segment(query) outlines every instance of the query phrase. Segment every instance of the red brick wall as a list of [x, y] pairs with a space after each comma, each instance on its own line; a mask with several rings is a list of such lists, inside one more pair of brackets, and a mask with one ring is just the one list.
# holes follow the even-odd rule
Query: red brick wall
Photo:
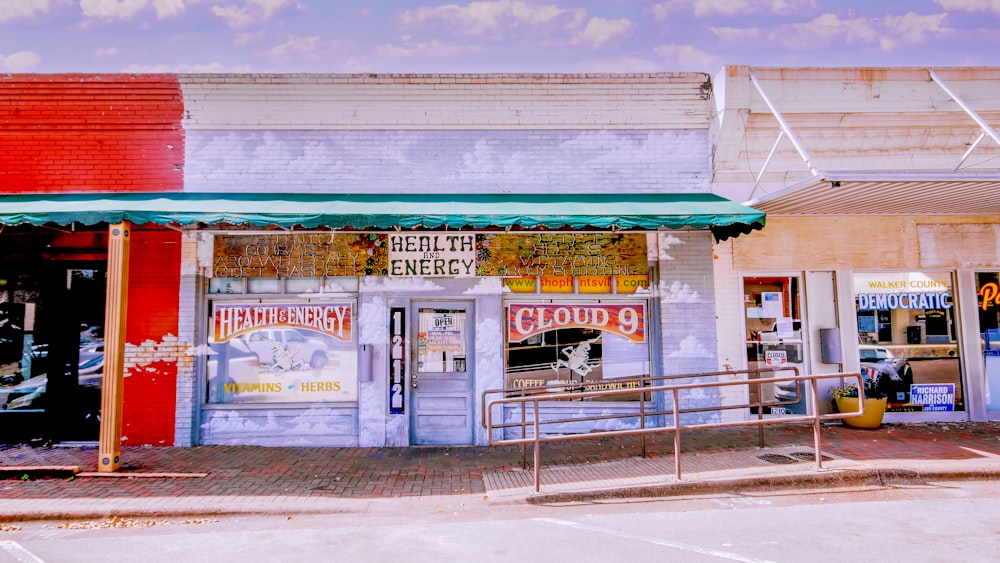
[[123, 429], [124, 445], [173, 446], [174, 440], [176, 395], [177, 359], [182, 352], [175, 338], [178, 334], [181, 249], [181, 234], [171, 230], [135, 230], [130, 245], [130, 263], [126, 336], [126, 374], [124, 390]]
[[174, 75], [97, 75], [65, 74], [45, 75], [0, 75], [0, 193], [99, 191], [181, 191], [183, 187], [184, 137], [180, 121], [183, 114], [182, 93]]

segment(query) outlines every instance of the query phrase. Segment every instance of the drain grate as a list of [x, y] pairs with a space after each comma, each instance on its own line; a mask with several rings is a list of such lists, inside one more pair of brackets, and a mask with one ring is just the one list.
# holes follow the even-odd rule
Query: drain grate
[[[815, 461], [815, 457], [814, 453], [810, 452], [795, 452], [788, 454], [791, 456], [799, 460], [804, 461]], [[833, 459], [823, 454], [822, 461], [829, 461]]]
[[799, 460], [794, 458], [783, 455], [777, 454], [764, 454], [757, 457], [764, 461], [774, 464], [787, 464], [798, 463]]

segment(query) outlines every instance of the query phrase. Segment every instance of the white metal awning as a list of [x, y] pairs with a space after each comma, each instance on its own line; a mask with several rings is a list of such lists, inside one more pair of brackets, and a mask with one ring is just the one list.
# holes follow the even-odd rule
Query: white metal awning
[[837, 171], [822, 173], [777, 191], [754, 198], [744, 204], [769, 214], [780, 215], [919, 215], [1000, 214], [1000, 172], [984, 172]]

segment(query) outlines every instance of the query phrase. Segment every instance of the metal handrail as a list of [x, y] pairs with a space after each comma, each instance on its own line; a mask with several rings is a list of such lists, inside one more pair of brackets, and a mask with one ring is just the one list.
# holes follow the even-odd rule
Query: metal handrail
[[[797, 379], [799, 375], [799, 369], [793, 366], [773, 368], [757, 368], [688, 374], [611, 378], [596, 382], [582, 382], [573, 385], [565, 384], [558, 387], [575, 389], [571, 392], [576, 399], [589, 387], [600, 384], [639, 383], [638, 387], [629, 390], [634, 394], [649, 394], [662, 391], [665, 387], [654, 385], [659, 382], [683, 379], [696, 379], [725, 376], [734, 377], [745, 375], [754, 381], [759, 380], [759, 384], [771, 383], [777, 373], [792, 372]], [[555, 395], [549, 386], [510, 387], [483, 391], [481, 402], [482, 412], [486, 412], [490, 395], [498, 395], [502, 397], [530, 396], [537, 394], [549, 396]], [[756, 403], [726, 407], [729, 408], [747, 408], [757, 406], [770, 407], [793, 404], [799, 401], [796, 388], [796, 394], [794, 398], [786, 401], [774, 400], [763, 401], [758, 395], [759, 399]], [[718, 410], [718, 406], [704, 409], [690, 409], [682, 412], [695, 412], [699, 410]], [[597, 416], [590, 418], [578, 418], [572, 420], [598, 420], [606, 417]], [[668, 414], [670, 410], [658, 413], [646, 413], [650, 416], [657, 414]], [[485, 416], [481, 423], [485, 429], [486, 425]], [[497, 425], [495, 429], [506, 427], [505, 425]], [[517, 423], [506, 426], [519, 426]], [[764, 374], [772, 374], [765, 378]]]
[[[542, 443], [621, 436], [630, 436], [674, 432], [675, 477], [678, 481], [682, 480], [680, 431], [756, 426], [762, 429], [766, 425], [811, 422], [813, 427], [815, 459], [817, 471], [822, 469], [820, 422], [824, 420], [838, 420], [864, 414], [864, 380], [860, 373], [833, 373], [746, 380], [705, 382], [655, 386], [641, 389], [622, 389], [560, 393], [539, 393], [521, 396], [505, 397], [489, 401], [482, 412], [490, 446], [533, 444], [534, 450], [534, 473], [535, 491], [540, 493], [540, 447]], [[695, 389], [757, 385], [790, 381], [807, 382], [810, 389], [808, 409], [814, 414], [792, 415], [766, 419], [762, 417], [740, 421], [712, 423], [681, 424], [680, 416], [689, 410], [678, 408], [681, 392]], [[650, 413], [624, 413], [614, 418], [633, 418], [640, 416], [640, 429], [594, 431], [582, 434], [543, 435], [543, 425], [577, 422], [590, 418], [556, 419], [541, 421], [539, 415], [541, 404], [592, 398], [604, 398], [639, 393], [672, 393], [672, 408], [662, 412], [672, 414], [673, 425], [647, 428], [644, 420]], [[817, 380], [855, 378], [859, 396], [858, 412], [820, 414]], [[519, 424], [493, 424], [494, 407], [506, 405], [519, 405], [523, 421]], [[521, 438], [494, 438], [494, 431], [513, 426], [522, 427]], [[524, 418], [528, 403], [532, 406], [532, 420], [529, 424]], [[727, 410], [747, 407], [724, 405], [709, 410]], [[681, 377], [695, 378], [706, 374], [692, 374]], [[763, 370], [768, 371], [788, 371], [784, 370]]]
[[[603, 383], [638, 383], [639, 388], [632, 391], [636, 394], [648, 394], [662, 390], [663, 386], [656, 383], [682, 379], [702, 379], [724, 377], [739, 377], [744, 376], [758, 386], [757, 400], [751, 403], [699, 408], [688, 408], [680, 410], [681, 414], [731, 409], [756, 408], [759, 419], [763, 416], [763, 407], [771, 408], [799, 403], [798, 388], [796, 384], [794, 396], [784, 401], [775, 399], [764, 400], [760, 389], [763, 384], [772, 382], [778, 373], [791, 372], [797, 379], [800, 371], [795, 366], [787, 366], [684, 374], [612, 378], [600, 381]], [[485, 390], [482, 395], [481, 412], [486, 413], [489, 396], [496, 395], [501, 397], [526, 396], [537, 394], [550, 396], [554, 393], [549, 386], [540, 386], [514, 387]], [[556, 420], [545, 420], [546, 424], [619, 419], [623, 416], [611, 414]], [[639, 400], [640, 423], [644, 428], [647, 417], [669, 415], [674, 411], [646, 411], [645, 401]], [[521, 421], [495, 425], [492, 430], [500, 430], [508, 428], [520, 428], [524, 437], [528, 422], [525, 418], [525, 411], [521, 408]], [[573, 394], [579, 401], [579, 393], [585, 390], [588, 384], [582, 381], [579, 385], [562, 385], [563, 388], [574, 387]], [[764, 427], [760, 427], [758, 435], [759, 447], [764, 448]], [[641, 456], [646, 457], [646, 444], [645, 435], [641, 435]], [[526, 444], [522, 444], [522, 467], [527, 467], [526, 455]], [[485, 414], [481, 419], [481, 424], [485, 429], [487, 420]]]

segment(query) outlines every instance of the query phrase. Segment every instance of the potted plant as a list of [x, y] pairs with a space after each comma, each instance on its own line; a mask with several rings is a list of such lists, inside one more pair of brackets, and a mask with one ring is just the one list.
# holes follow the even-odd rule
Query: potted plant
[[[887, 397], [880, 387], [881, 374], [875, 370], [866, 369], [863, 374], [865, 403], [863, 415], [842, 419], [845, 425], [857, 428], [878, 428], [881, 424], [886, 409]], [[845, 383], [837, 387], [831, 388], [830, 392], [839, 412], [844, 413], [857, 412], [859, 408], [859, 395], [857, 385]]]

